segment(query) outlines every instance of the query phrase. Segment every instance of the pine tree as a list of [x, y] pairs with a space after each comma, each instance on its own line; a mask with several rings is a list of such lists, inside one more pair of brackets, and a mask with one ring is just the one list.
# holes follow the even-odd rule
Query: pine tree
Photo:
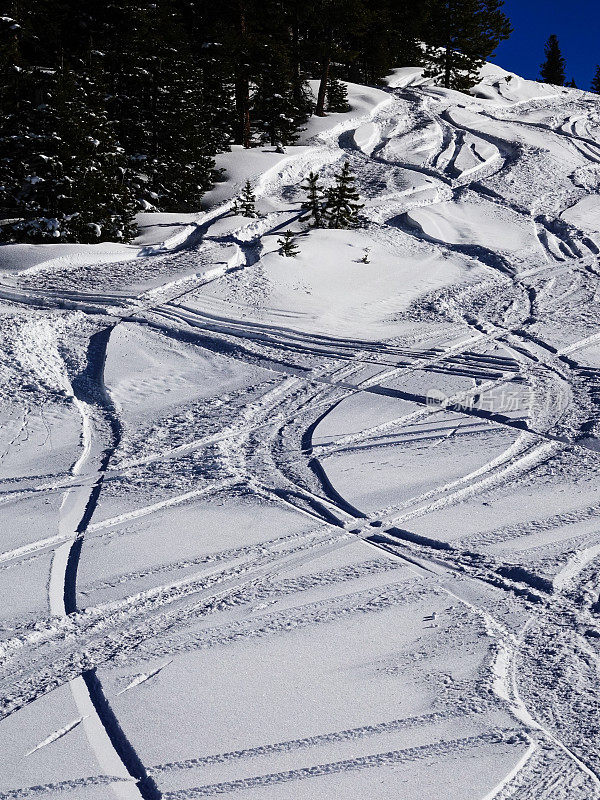
[[146, 190], [154, 199], [154, 204], [162, 211], [177, 211], [200, 210], [203, 194], [212, 187], [215, 175], [211, 132], [205, 118], [206, 107], [202, 89], [202, 71], [189, 61], [182, 47], [163, 68], [160, 79], [161, 91], [157, 92], [155, 103], [156, 121], [145, 170], [147, 177]]
[[540, 78], [542, 82], [558, 86], [564, 86], [566, 79], [565, 71], [566, 69], [566, 62], [561, 52], [557, 36], [553, 34], [549, 38], [545, 46], [545, 60], [541, 67]]
[[480, 70], [484, 63], [491, 58], [500, 42], [508, 38], [512, 30], [509, 20], [502, 11], [503, 0], [426, 0], [428, 13], [427, 26], [427, 45], [426, 54], [428, 65], [426, 74], [430, 76], [440, 78], [444, 86], [462, 91], [468, 91], [477, 81]]
[[[202, 110], [200, 115], [204, 127], [203, 136], [209, 151], [214, 154], [230, 150], [230, 146], [233, 140], [234, 118], [234, 107], [232, 99], [232, 85], [227, 69], [227, 65], [219, 54], [223, 46], [218, 42], [204, 44], [197, 56], [200, 73], [199, 82], [199, 102]], [[195, 46], [192, 40], [191, 47]]]
[[571, 88], [576, 89], [577, 87], [576, 82], [574, 78], [571, 78], [571, 80], [565, 84], [568, 88]]
[[590, 91], [597, 94], [600, 94], [600, 64], [596, 68], [595, 74], [591, 86]]
[[113, 0], [103, 5], [101, 21], [102, 66], [105, 77], [108, 111], [116, 121], [119, 140], [129, 157], [134, 173], [134, 185], [139, 205], [146, 210], [198, 210], [203, 193], [212, 186], [215, 175], [212, 154], [228, 146], [222, 122], [214, 110], [214, 103], [224, 102], [225, 92], [212, 96], [205, 88], [205, 78], [213, 69], [202, 60], [213, 55], [213, 50], [196, 56], [185, 19], [176, 0], [167, 0], [147, 5], [138, 0]]
[[282, 257], [295, 257], [300, 251], [294, 240], [294, 234], [288, 229], [283, 235], [283, 237], [277, 241], [280, 248], [279, 252]]
[[251, 67], [253, 75], [253, 90], [250, 104], [252, 129], [257, 133], [260, 140], [275, 147], [284, 147], [294, 143], [298, 138], [299, 131], [312, 112], [313, 100], [301, 68], [297, 62], [298, 54], [294, 54], [294, 47], [290, 39], [290, 30], [281, 25], [282, 18], [286, 17], [285, 4], [280, 0], [263, 0], [261, 8], [256, 11], [257, 19], [251, 20], [254, 45], [254, 62]]
[[328, 80], [326, 97], [327, 101], [327, 111], [341, 113], [349, 111], [350, 107], [348, 101], [348, 94], [346, 85], [341, 81], [331, 75]]
[[312, 219], [311, 225], [316, 228], [323, 227], [324, 219], [324, 194], [319, 182], [320, 177], [318, 173], [314, 173], [311, 171], [300, 188], [307, 194], [306, 199], [302, 204], [302, 208], [308, 211], [307, 216]]
[[274, 147], [280, 146], [284, 147], [297, 141], [300, 123], [307, 118], [307, 112], [297, 107], [292, 91], [292, 86], [276, 79], [273, 74], [264, 77], [257, 89], [253, 99], [253, 114], [262, 140]]
[[109, 239], [129, 240], [135, 232], [133, 196], [130, 189], [126, 158], [116, 139], [114, 128], [105, 111], [100, 90], [90, 73], [89, 59], [83, 57], [90, 50], [91, 23], [88, 4], [65, 0], [55, 0], [51, 15], [43, 0], [30, 0], [26, 3], [12, 2], [13, 17], [0, 17], [0, 218], [13, 220], [0, 230], [0, 238], [6, 241], [79, 241], [92, 242]]
[[359, 221], [358, 217], [359, 211], [365, 206], [359, 202], [360, 198], [354, 186], [355, 179], [350, 170], [350, 164], [346, 160], [340, 172], [335, 174], [335, 185], [327, 190], [327, 198], [324, 216], [328, 227], [336, 229], [356, 227]]
[[247, 180], [242, 191], [239, 196], [235, 201], [232, 210], [234, 214], [239, 214], [246, 217], [253, 218], [258, 216], [255, 207], [256, 198], [249, 180]]
[[149, 5], [137, 0], [108, 0], [104, 4], [86, 0], [53, 0], [50, 14], [48, 0], [11, 1], [14, 18], [0, 16], [0, 175], [2, 218], [22, 218], [20, 228], [3, 234], [24, 238], [92, 241], [101, 238], [131, 237], [132, 197], [140, 209], [198, 210], [203, 192], [212, 187], [216, 174], [212, 155], [229, 147], [233, 125], [233, 83], [227, 73], [228, 60], [220, 51], [218, 41], [205, 46], [197, 42], [196, 9], [178, 0], [165, 0]]
[[363, 31], [366, 13], [365, 0], [313, 0], [313, 9], [310, 38], [313, 52], [318, 65], [320, 79], [315, 112], [316, 116], [324, 116], [326, 96], [330, 77], [331, 64], [334, 59], [349, 57], [349, 53], [345, 46], [347, 42], [347, 30]]
[[0, 230], [0, 237], [5, 241], [23, 241], [96, 242], [104, 240], [129, 241], [137, 230], [133, 220], [135, 208], [134, 198], [128, 180], [127, 161], [122, 150], [115, 141], [112, 126], [105, 113], [90, 101], [94, 93], [94, 86], [68, 72], [60, 74], [46, 70], [27, 69], [21, 73], [21, 97], [30, 99], [19, 102], [0, 124], [0, 163], [2, 170], [2, 186], [0, 190], [0, 206], [14, 215], [15, 221]]
[[[363, 0], [364, 12], [361, 16], [359, 25], [353, 24], [347, 27], [345, 33], [347, 40], [343, 46], [343, 53], [336, 53], [336, 74], [346, 80], [358, 83], [377, 84], [383, 81], [394, 67], [411, 64], [420, 65], [423, 61], [422, 42], [427, 40], [428, 30], [424, 23], [426, 10], [424, 2], [398, 2], [398, 0]], [[341, 60], [343, 66], [338, 65]]]

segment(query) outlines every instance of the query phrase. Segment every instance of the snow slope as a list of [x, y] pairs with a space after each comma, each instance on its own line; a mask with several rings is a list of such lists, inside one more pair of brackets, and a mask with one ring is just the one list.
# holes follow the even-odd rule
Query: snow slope
[[[196, 215], [144, 215], [139, 241], [132, 246], [0, 247], [0, 798], [187, 800], [214, 796], [283, 799], [586, 800], [600, 797], [600, 759], [598, 754], [600, 359], [600, 100], [583, 92], [539, 85], [488, 64], [470, 96], [438, 88], [416, 68], [396, 69], [384, 90], [349, 85], [352, 111], [309, 122], [300, 142], [285, 153], [235, 149], [219, 158], [227, 172]], [[364, 226], [354, 231], [306, 230], [299, 185], [311, 169], [328, 182], [348, 159], [364, 202]], [[259, 218], [232, 215], [232, 200], [247, 178], [255, 188]], [[296, 232], [300, 254], [287, 260], [276, 243], [285, 229]]]

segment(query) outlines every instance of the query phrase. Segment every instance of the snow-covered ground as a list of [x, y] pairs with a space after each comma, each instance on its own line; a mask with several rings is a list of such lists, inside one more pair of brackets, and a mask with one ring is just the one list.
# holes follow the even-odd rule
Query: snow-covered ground
[[[489, 65], [471, 96], [434, 87], [415, 69], [396, 70], [386, 91], [350, 85], [351, 112], [311, 121], [298, 145], [281, 154], [259, 149], [220, 156], [227, 173], [198, 214], [142, 216], [140, 240], [130, 246], [5, 246], [0, 249], [0, 799], [33, 797], [81, 800], [240, 797], [256, 800], [390, 800], [587, 800], [600, 797], [599, 710], [600, 601], [600, 100], [582, 92], [539, 85]], [[366, 226], [354, 231], [304, 231], [299, 185], [311, 169], [328, 181], [348, 159], [365, 203]], [[232, 215], [231, 200], [248, 177], [257, 190], [259, 219]], [[299, 257], [281, 258], [276, 241], [287, 228], [298, 232]]]

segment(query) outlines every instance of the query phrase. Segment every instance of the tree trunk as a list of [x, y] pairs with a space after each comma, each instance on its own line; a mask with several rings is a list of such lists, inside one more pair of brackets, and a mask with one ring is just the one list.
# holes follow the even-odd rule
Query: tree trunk
[[235, 83], [236, 127], [234, 138], [236, 144], [240, 144], [246, 149], [250, 148], [251, 125], [250, 120], [250, 96], [249, 79], [245, 63], [247, 59], [247, 40], [246, 13], [244, 0], [239, 0], [238, 6], [239, 10], [239, 30], [241, 45], [240, 59], [244, 64], [239, 63]]
[[444, 85], [447, 89], [451, 88], [452, 78], [453, 56], [453, 51], [454, 37], [453, 39], [454, 14], [455, 10], [453, 0], [449, 0], [448, 9], [447, 25], [445, 33], [446, 43], [445, 64]]
[[299, 18], [297, 5], [294, 5], [293, 19], [290, 28], [291, 50], [291, 56], [293, 80], [293, 98], [297, 105], [300, 105], [302, 97], [301, 63], [300, 54], [300, 49]]
[[453, 57], [454, 53], [452, 47], [452, 43], [448, 42], [446, 49], [445, 59], [444, 82], [444, 88], [451, 89], [452, 79]]
[[236, 79], [235, 86], [236, 124], [236, 128], [234, 138], [235, 143], [241, 145], [245, 148], [250, 148], [250, 136], [251, 132], [249, 107], [250, 101], [249, 82], [247, 76], [243, 75], [238, 75]]
[[315, 115], [321, 117], [325, 117], [325, 101], [331, 61], [330, 49], [328, 49], [326, 54], [323, 59], [321, 67], [321, 72], [317, 103], [315, 111]]

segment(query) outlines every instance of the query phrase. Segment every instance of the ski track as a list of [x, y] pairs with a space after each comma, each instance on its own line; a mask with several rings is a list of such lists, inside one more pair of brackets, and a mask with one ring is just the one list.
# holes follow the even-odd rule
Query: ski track
[[[583, 735], [542, 718], [531, 697], [523, 695], [519, 669], [535, 677], [537, 667], [528, 643], [535, 635], [545, 645], [560, 628], [599, 634], [594, 566], [600, 546], [592, 542], [574, 549], [551, 580], [535, 567], [516, 565], [486, 553], [485, 546], [591, 519], [600, 513], [596, 505], [466, 536], [449, 543], [398, 527], [509, 486], [562, 457], [600, 458], [592, 432], [598, 418], [596, 390], [589, 387], [599, 372], [576, 359], [599, 343], [600, 334], [585, 327], [575, 340], [562, 344], [545, 339], [544, 319], [554, 320], [566, 298], [586, 298], [597, 283], [599, 247], [589, 233], [561, 218], [579, 199], [565, 189], [551, 209], [543, 196], [529, 206], [498, 194], [497, 186], [531, 157], [530, 135], [542, 134], [581, 163], [570, 178], [575, 192], [577, 172], [600, 164], [600, 144], [591, 137], [589, 109], [574, 111], [575, 100], [549, 95], [467, 111], [427, 86], [395, 89], [368, 114], [347, 120], [316, 137], [304, 152], [285, 159], [254, 182], [257, 196], [280, 199], [309, 169], [329, 171], [344, 157], [350, 161], [365, 199], [373, 240], [399, 241], [398, 230], [426, 240], [404, 222], [408, 211], [472, 196], [509, 211], [529, 226], [534, 238], [529, 257], [499, 253], [482, 246], [438, 242], [439, 250], [471, 259], [490, 274], [490, 286], [463, 287], [443, 297], [440, 316], [462, 334], [426, 347], [303, 333], [281, 325], [218, 316], [192, 302], [211, 283], [255, 270], [266, 238], [285, 227], [276, 212], [223, 236], [211, 236], [211, 227], [226, 216], [230, 202], [210, 212], [170, 254], [151, 255], [185, 266], [190, 272], [138, 294], [22, 286], [7, 279], [0, 284], [0, 296], [7, 304], [47, 315], [78, 312], [100, 325], [88, 338], [84, 369], [65, 388], [81, 421], [80, 452], [69, 473], [20, 487], [7, 483], [0, 500], [5, 506], [36, 495], [62, 493], [57, 532], [0, 553], [0, 564], [29, 563], [38, 555], [52, 550], [48, 594], [50, 617], [34, 626], [16, 624], [0, 645], [0, 685], [7, 690], [2, 715], [7, 717], [67, 682], [80, 716], [54, 731], [25, 754], [30, 757], [82, 726], [102, 775], [0, 791], [0, 799], [73, 792], [96, 784], [122, 800], [205, 797], [467, 752], [502, 740], [496, 732], [230, 780], [162, 792], [153, 776], [368, 737], [471, 713], [459, 709], [145, 767], [122, 727], [96, 672], [117, 656], [134, 661], [139, 647], [163, 659], [159, 666], [144, 666], [117, 694], [129, 694], [162, 675], [179, 653], [319, 624], [351, 614], [370, 613], [407, 601], [410, 591], [390, 581], [384, 591], [350, 589], [330, 600], [301, 604], [301, 593], [322, 584], [340, 587], [361, 577], [406, 568], [434, 592], [447, 594], [479, 621], [491, 646], [486, 681], [499, 706], [510, 712], [521, 747], [510, 770], [481, 800], [600, 797], [600, 780]], [[268, 370], [274, 381], [222, 429], [112, 466], [124, 424], [104, 384], [104, 364], [112, 332], [124, 323]], [[258, 545], [218, 550], [206, 557], [122, 574], [123, 583], [150, 578], [151, 587], [79, 610], [77, 580], [84, 542], [190, 501], [240, 491], [308, 518], [309, 533], [277, 537]], [[506, 448], [482, 465], [391, 506], [367, 513], [340, 492], [327, 475], [327, 458], [402, 443], [449, 414], [449, 429], [432, 434], [435, 448], [471, 431], [501, 430], [514, 437]], [[104, 519], [94, 518], [103, 488], [146, 469], [180, 459], [214, 448], [226, 477]], [[363, 394], [409, 401], [419, 409], [316, 444], [312, 441], [318, 425], [336, 409]], [[374, 558], [358, 568], [333, 570], [285, 582], [284, 573], [358, 543]], [[526, 414], [512, 416], [467, 405], [475, 397], [514, 384], [533, 398]], [[473, 386], [453, 391], [441, 406], [432, 406], [410, 383], [422, 374], [471, 380]], [[517, 632], [472, 596], [481, 585], [494, 594], [496, 607], [518, 608], [528, 619]], [[257, 600], [289, 597], [297, 605], [265, 615], [219, 620]], [[178, 630], [201, 617], [215, 617], [214, 625], [168, 648]], [[527, 118], [550, 108], [550, 100], [565, 104], [561, 124]], [[0, 454], [4, 462], [24, 432], [31, 407], [26, 407], [17, 430]], [[503, 316], [497, 313], [490, 287], [510, 298]], [[43, 364], [32, 343], [30, 357], [55, 374], [65, 365]], [[195, 570], [167, 581], [165, 572], [183, 568]], [[541, 402], [550, 390], [558, 400], [549, 408]], [[407, 174], [425, 181], [406, 189]], [[573, 774], [586, 794], [574, 794]], [[380, 175], [387, 189], [374, 191]], [[104, 581], [95, 590], [119, 583]], [[556, 764], [543, 760], [551, 752]]]

